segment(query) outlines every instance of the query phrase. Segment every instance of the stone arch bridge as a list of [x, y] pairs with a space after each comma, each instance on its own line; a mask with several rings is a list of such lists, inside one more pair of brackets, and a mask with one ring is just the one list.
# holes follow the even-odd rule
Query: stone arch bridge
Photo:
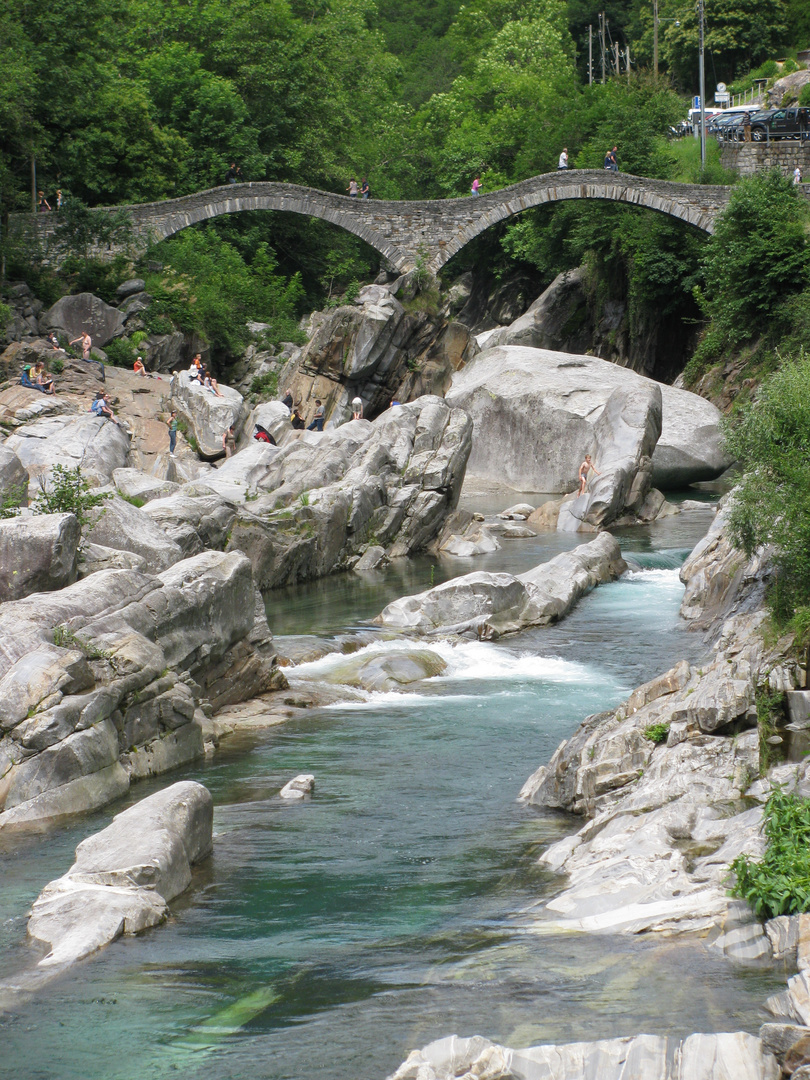
[[[716, 217], [728, 202], [730, 187], [684, 184], [650, 179], [604, 170], [572, 170], [543, 174], [482, 196], [437, 200], [409, 201], [361, 200], [283, 182], [257, 182], [222, 186], [170, 200], [103, 209], [108, 211], [124, 209], [130, 213], [137, 246], [164, 239], [193, 224], [225, 214], [248, 210], [272, 210], [295, 213], [328, 221], [362, 238], [400, 271], [412, 270], [420, 259], [433, 274], [470, 241], [496, 223], [536, 206], [572, 199], [598, 199], [644, 207], [673, 217], [711, 234]], [[40, 241], [46, 242], [56, 223], [56, 215], [14, 215], [20, 221], [34, 222]]]

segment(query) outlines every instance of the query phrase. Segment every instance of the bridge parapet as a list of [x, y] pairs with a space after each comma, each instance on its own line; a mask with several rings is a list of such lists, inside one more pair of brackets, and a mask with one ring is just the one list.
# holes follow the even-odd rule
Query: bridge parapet
[[[100, 208], [102, 212], [124, 209], [130, 213], [136, 246], [142, 249], [189, 226], [224, 214], [250, 210], [270, 210], [295, 213], [328, 221], [362, 238], [398, 269], [404, 272], [414, 268], [420, 260], [434, 274], [471, 240], [496, 223], [539, 205], [572, 199], [599, 199], [645, 207], [674, 217], [711, 234], [716, 217], [728, 202], [730, 187], [681, 184], [602, 170], [570, 170], [543, 174], [484, 195], [442, 200], [397, 201], [363, 200], [280, 182], [260, 182], [221, 186], [171, 200], [120, 207]], [[33, 230], [41, 243], [46, 244], [56, 224], [56, 215], [14, 215], [15, 223]], [[120, 249], [112, 248], [103, 254], [113, 255]]]

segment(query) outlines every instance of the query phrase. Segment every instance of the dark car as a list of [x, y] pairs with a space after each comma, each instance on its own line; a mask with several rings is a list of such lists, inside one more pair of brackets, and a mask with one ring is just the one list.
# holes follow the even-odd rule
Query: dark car
[[802, 134], [802, 118], [799, 113], [807, 115], [806, 111], [797, 106], [779, 109], [769, 111], [767, 115], [752, 117], [751, 126], [752, 141], [764, 141], [768, 139], [800, 139]]
[[[761, 125], [765, 124], [775, 110], [770, 110], [752, 109], [749, 115], [749, 119], [751, 128], [751, 136], [752, 140], [761, 141], [765, 139], [764, 129]], [[745, 114], [738, 114], [736, 122], [732, 126], [729, 133], [730, 137], [738, 141], [744, 141], [744, 118]], [[755, 129], [760, 133], [756, 137], [754, 133]]]

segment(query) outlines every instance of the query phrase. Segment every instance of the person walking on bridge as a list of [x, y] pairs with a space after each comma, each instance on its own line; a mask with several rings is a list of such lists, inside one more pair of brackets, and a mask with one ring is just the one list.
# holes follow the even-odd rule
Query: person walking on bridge
[[568, 157], [567, 148], [563, 148], [559, 158], [557, 170], [568, 170]]
[[362, 179], [360, 190], [360, 195], [362, 199], [368, 199], [370, 194], [370, 190], [368, 180], [365, 178]]
[[350, 197], [355, 198], [358, 196], [358, 186], [357, 182], [355, 178], [351, 178], [348, 188], [346, 189], [349, 193]]
[[481, 182], [479, 176], [476, 176], [472, 183], [471, 190], [471, 196], [478, 196], [480, 193]]

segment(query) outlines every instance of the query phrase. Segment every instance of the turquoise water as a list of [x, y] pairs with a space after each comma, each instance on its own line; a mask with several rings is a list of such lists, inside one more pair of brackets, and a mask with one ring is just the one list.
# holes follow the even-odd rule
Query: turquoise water
[[[438, 644], [447, 671], [410, 694], [369, 695], [363, 702], [315, 710], [176, 775], [204, 781], [215, 797], [215, 849], [163, 928], [113, 945], [0, 1020], [0, 1075], [25, 1080], [149, 1080], [179, 1075], [200, 1080], [383, 1080], [413, 1048], [448, 1033], [482, 1034], [515, 1046], [647, 1031], [682, 1034], [696, 1030], [757, 1029], [762, 1001], [780, 982], [773, 974], [743, 974], [709, 953], [699, 941], [528, 934], [523, 910], [539, 896], [554, 894], [561, 882], [536, 866], [538, 852], [577, 825], [568, 818], [522, 807], [515, 799], [523, 782], [585, 715], [619, 701], [634, 685], [684, 657], [700, 656], [701, 641], [684, 629], [676, 613], [682, 591], [675, 567], [708, 523], [684, 514], [665, 529], [628, 531], [621, 540], [642, 569], [589, 595], [563, 624], [496, 643]], [[108, 823], [110, 808], [65, 828], [25, 839], [5, 837], [0, 855], [0, 976], [11, 976], [29, 955], [24, 938], [26, 910], [46, 882], [67, 870], [77, 840]], [[273, 626], [282, 634], [318, 633], [322, 638], [361, 626], [394, 595], [424, 588], [431, 561], [422, 559], [365, 582], [339, 577], [269, 598]], [[497, 552], [510, 569], [525, 569], [553, 553], [561, 541], [554, 534]], [[277, 794], [291, 775], [314, 772], [317, 785], [313, 799], [287, 805]], [[335, 661], [327, 657], [296, 673], [317, 682]], [[482, 564], [434, 563], [433, 578]], [[134, 788], [135, 799], [167, 781]], [[369, 653], [391, 647], [374, 641], [363, 646]]]

